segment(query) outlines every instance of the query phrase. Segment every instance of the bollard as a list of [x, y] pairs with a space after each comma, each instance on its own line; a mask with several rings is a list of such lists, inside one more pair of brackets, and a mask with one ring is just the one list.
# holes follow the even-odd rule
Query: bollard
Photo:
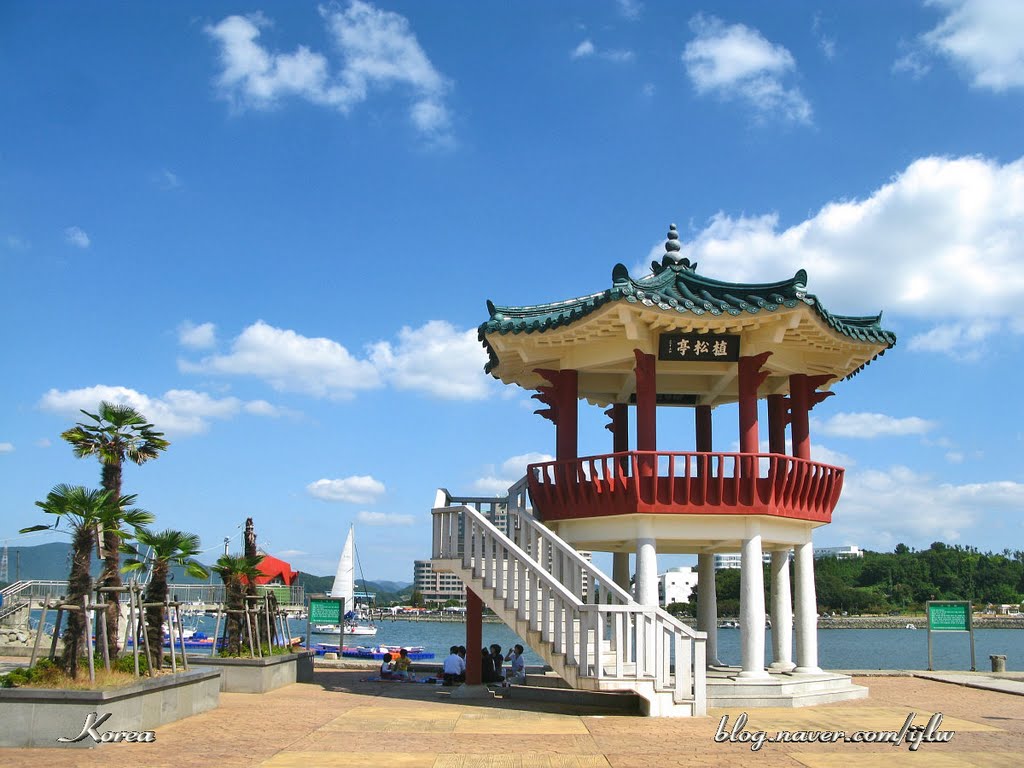
[[993, 672], [1006, 672], [1006, 655], [990, 655], [990, 659]]

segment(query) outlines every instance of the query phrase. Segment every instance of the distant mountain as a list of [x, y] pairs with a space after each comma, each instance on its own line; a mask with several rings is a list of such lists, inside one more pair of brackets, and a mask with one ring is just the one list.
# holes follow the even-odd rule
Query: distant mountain
[[[389, 603], [407, 601], [412, 592], [412, 584], [407, 582], [385, 581], [367, 581], [365, 583], [365, 590], [376, 595], [376, 603], [380, 605]], [[334, 576], [316, 576], [299, 571], [298, 583], [306, 590], [307, 594], [320, 594], [329, 592], [333, 585]], [[361, 579], [356, 579], [356, 591], [362, 591], [364, 583]]]
[[[69, 574], [71, 545], [62, 541], [26, 547], [10, 547], [8, 551], [9, 581], [24, 580], [66, 580]], [[401, 601], [411, 595], [412, 583], [382, 580], [377, 582], [366, 581], [366, 590], [375, 593], [379, 604]], [[309, 593], [324, 593], [330, 590], [333, 583], [333, 576], [316, 576], [299, 571], [298, 583]], [[169, 581], [173, 584], [211, 583], [211, 578], [199, 579], [188, 575], [183, 568], [175, 566], [171, 570]], [[101, 565], [94, 552], [92, 571], [94, 578], [100, 574]], [[219, 577], [212, 575], [213, 583], [220, 584]], [[362, 589], [362, 581], [358, 581], [358, 588]]]

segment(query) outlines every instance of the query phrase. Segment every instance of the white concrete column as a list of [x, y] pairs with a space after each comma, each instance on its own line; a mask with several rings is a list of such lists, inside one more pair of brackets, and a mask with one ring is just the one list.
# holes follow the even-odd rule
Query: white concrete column
[[796, 654], [797, 666], [794, 671], [798, 673], [821, 673], [817, 656], [817, 612], [815, 586], [814, 582], [813, 545], [811, 541], [795, 546], [794, 571]]
[[627, 592], [630, 592], [630, 566], [629, 564], [630, 556], [628, 552], [615, 552], [613, 555], [613, 560], [612, 577], [615, 584]]
[[771, 571], [771, 611], [773, 660], [770, 669], [781, 671], [790, 671], [796, 666], [792, 661], [792, 626], [793, 616], [789, 568], [789, 550], [772, 550]]
[[656, 540], [652, 537], [644, 536], [637, 538], [636, 543], [637, 548], [636, 565], [636, 601], [642, 605], [659, 606], [657, 561], [656, 556]]
[[707, 633], [706, 648], [707, 666], [721, 666], [717, 653], [717, 607], [716, 584], [713, 553], [698, 554], [698, 630]]
[[765, 636], [765, 618], [764, 585], [761, 537], [758, 530], [742, 542], [741, 559], [740, 626], [741, 648], [741, 678], [768, 678], [764, 666]]

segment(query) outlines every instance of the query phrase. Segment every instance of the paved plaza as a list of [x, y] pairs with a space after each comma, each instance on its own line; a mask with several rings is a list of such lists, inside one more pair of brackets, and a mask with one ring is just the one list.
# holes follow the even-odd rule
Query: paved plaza
[[917, 724], [925, 725], [936, 712], [943, 715], [937, 730], [954, 732], [947, 743], [923, 743], [917, 751], [885, 744], [823, 743], [766, 743], [754, 753], [748, 743], [715, 743], [722, 715], [729, 715], [729, 731], [742, 711], [717, 708], [701, 719], [663, 719], [601, 715], [579, 708], [549, 706], [512, 699], [454, 700], [447, 689], [421, 684], [363, 682], [367, 672], [317, 669], [314, 684], [296, 684], [263, 695], [222, 693], [220, 708], [157, 729], [154, 744], [108, 744], [92, 749], [0, 749], [0, 765], [37, 767], [135, 765], [187, 768], [194, 766], [263, 766], [267, 768], [498, 768], [658, 768], [662, 766], [801, 766], [815, 768], [917, 765], [932, 768], [1021, 766], [1024, 755], [1024, 681], [950, 672], [953, 682], [904, 676], [859, 677], [854, 681], [871, 689], [869, 699], [806, 708], [749, 710], [745, 732], [812, 731], [898, 731], [912, 712]]

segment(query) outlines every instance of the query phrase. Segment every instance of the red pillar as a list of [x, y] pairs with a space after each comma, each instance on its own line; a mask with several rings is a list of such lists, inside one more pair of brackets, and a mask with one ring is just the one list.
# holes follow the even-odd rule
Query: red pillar
[[475, 592], [467, 587], [466, 594], [466, 675], [465, 684], [470, 685], [482, 685], [482, 661], [481, 657], [482, 639], [482, 602]]
[[712, 410], [710, 406], [706, 405], [698, 405], [695, 410], [695, 446], [697, 452], [712, 452]]
[[787, 416], [787, 403], [784, 395], [770, 395], [767, 397], [769, 440], [769, 453], [785, 455], [785, 443]]
[[656, 451], [656, 398], [655, 361], [654, 355], [646, 354], [635, 348], [636, 402], [637, 412], [636, 416], [637, 428], [636, 450], [641, 451]]
[[628, 426], [628, 406], [624, 403], [616, 403], [611, 406], [610, 411], [611, 424], [609, 426], [613, 434], [613, 453], [621, 453], [629, 451]]
[[578, 459], [578, 372], [572, 369], [560, 370], [536, 369], [536, 372], [549, 381], [552, 385], [538, 387], [539, 392], [532, 396], [550, 407], [534, 412], [552, 421], [556, 426], [556, 460], [574, 460]]
[[810, 460], [809, 420], [810, 400], [810, 391], [807, 374], [791, 374], [790, 379], [791, 422], [792, 440], [792, 453], [794, 457]]
[[740, 453], [759, 453], [757, 389], [768, 375], [768, 371], [762, 371], [761, 367], [770, 355], [770, 351], [754, 356], [740, 357], [738, 363], [739, 425]]
[[563, 370], [558, 383], [559, 418], [556, 427], [556, 459], [561, 460], [576, 460], [578, 456], [578, 372], [574, 370]]

